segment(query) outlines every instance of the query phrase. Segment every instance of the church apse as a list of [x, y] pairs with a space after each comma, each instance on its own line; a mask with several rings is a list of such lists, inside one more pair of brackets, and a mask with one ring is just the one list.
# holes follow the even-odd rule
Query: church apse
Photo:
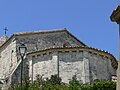
[[[63, 82], [68, 83], [71, 78], [75, 75], [78, 77], [76, 78], [84, 83], [86, 83], [91, 82], [97, 79], [103, 80], [101, 79], [111, 80], [111, 75], [116, 75], [117, 63], [115, 57], [111, 54], [105, 51], [96, 49], [88, 46], [86, 45], [71, 34], [65, 29], [59, 29], [57, 30], [38, 31], [30, 32], [16, 33], [11, 36], [1, 47], [0, 45], [0, 59], [1, 63], [0, 68], [3, 73], [0, 73], [0, 77], [5, 77], [4, 73], [7, 72], [8, 77], [12, 80], [10, 81], [15, 81], [20, 79], [20, 65], [21, 61], [18, 49], [19, 45], [23, 42], [26, 46], [27, 48], [26, 59], [23, 60], [25, 61], [29, 61], [25, 64], [25, 67], [27, 63], [28, 67], [28, 72], [27, 74], [30, 78], [31, 81], [34, 81], [36, 79], [36, 75], [39, 74], [43, 76], [45, 78], [49, 77], [52, 75], [58, 74], [62, 79]], [[13, 83], [18, 83], [16, 82], [15, 82]], [[15, 78], [12, 77], [17, 77]]]

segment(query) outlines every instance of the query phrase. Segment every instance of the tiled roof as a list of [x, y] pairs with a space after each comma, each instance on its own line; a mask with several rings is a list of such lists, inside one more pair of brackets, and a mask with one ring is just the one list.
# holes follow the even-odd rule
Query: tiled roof
[[4, 44], [0, 46], [0, 48], [6, 44], [12, 37], [17, 36], [27, 35], [38, 34], [50, 33], [59, 32], [66, 32], [74, 38], [79, 42], [85, 46], [88, 46], [82, 42], [73, 35], [65, 28], [60, 28], [62, 29], [58, 29], [48, 30], [41, 30], [29, 32], [22, 32], [14, 33]]
[[66, 32], [74, 38], [79, 42], [83, 44], [84, 46], [88, 46], [86, 44], [82, 42], [68, 31], [66, 28], [62, 28], [60, 29], [47, 30], [41, 30], [29, 32], [21, 32], [15, 33], [13, 34], [17, 36], [17, 35], [21, 36], [19, 35], [23, 36], [21, 35], [26, 35], [39, 34], [49, 33], [60, 32]]

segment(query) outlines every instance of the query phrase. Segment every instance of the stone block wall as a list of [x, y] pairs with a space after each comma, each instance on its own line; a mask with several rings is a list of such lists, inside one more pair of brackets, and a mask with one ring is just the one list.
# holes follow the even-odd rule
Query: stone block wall
[[[57, 74], [57, 64], [58, 56], [53, 53], [52, 54], [50, 53], [43, 53], [38, 55], [32, 56], [32, 62], [31, 61], [30, 59], [30, 65], [29, 70], [30, 79], [34, 81], [35, 79], [36, 81], [36, 77], [38, 74], [44, 77], [44, 78], [51, 77], [49, 76]], [[32, 63], [32, 66], [31, 64]]]
[[92, 52], [92, 54], [90, 51], [89, 56], [90, 68], [89, 66], [90, 70], [90, 78], [91, 82], [97, 79], [104, 80], [111, 80], [112, 79], [112, 75], [116, 75], [116, 68], [115, 70], [112, 66], [112, 61], [110, 57], [107, 57], [103, 55], [101, 55], [97, 53]]
[[8, 37], [5, 35], [3, 35], [0, 39], [0, 46], [7, 41]]
[[3, 78], [8, 77], [8, 76], [12, 71], [15, 67], [17, 63], [16, 47], [16, 40], [15, 39], [11, 39], [10, 41], [5, 44], [7, 45], [2, 46], [0, 49], [0, 63], [1, 61], [0, 66], [0, 70], [1, 70], [0, 74], [0, 78]]
[[32, 60], [28, 59], [31, 61], [29, 61], [30, 65], [29, 64], [30, 68], [29, 66], [30, 70], [29, 72], [31, 79], [31, 80], [35, 80], [36, 79], [36, 75], [38, 74], [43, 76], [44, 78], [48, 77], [48, 78], [52, 75], [58, 74], [59, 71], [59, 75], [62, 79], [62, 82], [69, 83], [69, 82], [72, 78], [75, 74], [76, 75], [78, 80], [80, 80], [84, 83], [89, 82], [89, 61], [87, 60], [82, 59], [84, 58], [83, 55], [84, 57], [83, 53], [84, 55], [83, 51], [75, 50], [62, 50], [58, 51], [54, 50], [55, 51], [51, 50], [53, 51], [41, 52], [37, 54], [29, 55], [29, 57], [32, 57]]
[[32, 60], [28, 59], [28, 60], [32, 61], [32, 62], [29, 73], [32, 77], [34, 81], [37, 74], [43, 75], [46, 79], [46, 77], [50, 77], [52, 75], [58, 74], [59, 71], [59, 76], [61, 77], [63, 82], [68, 83], [69, 83], [69, 79], [70, 81], [74, 75], [76, 75], [78, 80], [80, 80], [84, 83], [92, 82], [93, 81], [97, 79], [104, 80], [111, 80], [112, 76], [112, 75], [116, 75], [116, 70], [112, 67], [110, 57], [103, 56], [103, 57], [94, 53], [89, 53], [89, 50], [79, 49], [66, 49], [62, 48], [64, 49], [57, 49], [52, 50], [52, 49], [45, 51], [38, 52], [34, 54], [34, 53], [29, 54], [28, 56], [33, 57]]
[[83, 82], [84, 78], [84, 74], [83, 69], [84, 68], [83, 61], [83, 51], [61, 51], [63, 52], [58, 52], [59, 60], [59, 69], [60, 77], [62, 78], [63, 82], [68, 83], [69, 83], [69, 80], [72, 79], [73, 76], [76, 75], [78, 80], [82, 80]]

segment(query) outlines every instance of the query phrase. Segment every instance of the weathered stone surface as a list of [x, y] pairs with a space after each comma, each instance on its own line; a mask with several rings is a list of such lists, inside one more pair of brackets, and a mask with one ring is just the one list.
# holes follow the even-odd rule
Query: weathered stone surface
[[7, 41], [8, 37], [5, 35], [3, 35], [0, 39], [0, 46], [5, 42]]
[[91, 81], [94, 81], [95, 79], [110, 80], [111, 80], [113, 74], [114, 75], [115, 74], [116, 76], [116, 71], [112, 68], [111, 63], [110, 57], [109, 59], [104, 57], [105, 56], [102, 56], [93, 54], [89, 56], [90, 64], [90, 75]]
[[72, 80], [72, 76], [76, 75], [78, 80], [80, 80], [84, 83], [91, 82], [97, 79], [102, 79], [111, 80], [112, 75], [116, 75], [116, 68], [114, 68], [113, 64], [117, 65], [116, 59], [110, 54], [109, 53], [86, 46], [85, 44], [78, 40], [67, 31], [63, 29], [63, 30], [43, 32], [37, 32], [19, 34], [15, 34], [10, 37], [0, 48], [0, 71], [1, 69], [0, 75], [0, 79], [4, 79], [7, 84], [12, 82], [15, 83], [20, 81], [20, 75], [21, 71], [20, 70], [21, 60], [18, 48], [23, 41], [27, 47], [27, 53], [24, 62], [23, 76], [29, 76], [31, 81], [35, 80], [37, 74], [43, 75], [44, 78], [49, 77], [52, 75], [57, 74], [62, 78], [63, 82], [68, 83], [71, 78]]
[[[83, 49], [81, 50], [80, 48], [76, 49], [72, 48], [68, 49], [63, 48], [61, 49], [52, 50], [47, 50], [42, 52], [32, 53], [27, 56], [31, 57], [34, 56], [34, 60], [33, 58], [32, 61], [33, 66], [31, 66], [31, 59], [30, 62], [30, 68], [33, 68], [33, 71], [34, 72], [30, 71], [33, 75], [33, 77], [31, 77], [31, 80], [35, 80], [35, 76], [38, 74], [43, 75], [44, 77], [44, 78], [52, 76], [50, 75], [58, 74], [59, 71], [59, 76], [62, 78], [63, 82], [68, 83], [69, 83], [69, 80], [72, 79], [73, 76], [76, 75], [78, 80], [80, 80], [84, 83], [88, 83], [93, 81], [97, 79], [104, 80], [111, 80], [112, 76], [112, 75], [116, 75], [116, 70], [112, 67], [110, 58], [105, 58], [105, 56], [101, 57], [100, 53], [97, 54], [99, 55], [92, 54], [89, 53], [89, 49], [88, 51], [86, 51]], [[32, 70], [32, 69], [28, 69], [31, 70]], [[90, 56], [92, 55], [92, 57]], [[59, 61], [59, 65], [58, 63]]]
[[1, 70], [0, 74], [0, 78], [3, 78], [8, 77], [8, 76], [12, 71], [15, 67], [17, 63], [18, 57], [17, 59], [16, 52], [16, 41], [12, 41], [12, 39], [9, 44], [4, 46], [5, 47], [1, 47], [0, 50], [0, 63], [1, 61], [0, 66], [0, 70]]

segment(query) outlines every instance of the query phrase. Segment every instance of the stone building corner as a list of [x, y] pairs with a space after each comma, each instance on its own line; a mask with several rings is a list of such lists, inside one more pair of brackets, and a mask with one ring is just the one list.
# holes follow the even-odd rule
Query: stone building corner
[[8, 40], [8, 38], [5, 34], [1, 37], [0, 38], [0, 46]]

